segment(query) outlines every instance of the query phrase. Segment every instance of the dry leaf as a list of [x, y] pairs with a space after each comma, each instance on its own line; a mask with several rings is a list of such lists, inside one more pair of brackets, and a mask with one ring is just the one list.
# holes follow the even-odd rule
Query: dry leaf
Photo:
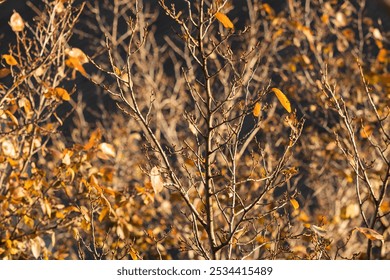
[[257, 117], [260, 115], [261, 109], [261, 104], [258, 102], [257, 102], [254, 107], [253, 112], [253, 114], [256, 118]]
[[1, 58], [5, 59], [6, 63], [11, 66], [19, 65], [18, 64], [18, 63], [16, 59], [11, 55], [7, 54], [1, 56], [3, 57]]
[[1, 70], [0, 68], [0, 78], [3, 78], [7, 76], [11, 73], [10, 69], [6, 68], [2, 68]]
[[324, 237], [327, 233], [327, 231], [323, 228], [318, 226], [312, 225], [309, 227], [317, 234], [322, 237]]
[[225, 28], [229, 28], [233, 29], [234, 27], [233, 23], [231, 21], [225, 14], [218, 12], [215, 15], [215, 16], [219, 22], [221, 22]]
[[293, 198], [292, 199], [291, 197], [290, 202], [295, 210], [299, 209], [299, 204], [297, 200]]
[[19, 13], [15, 12], [14, 12], [11, 17], [9, 23], [11, 27], [14, 32], [18, 32], [23, 31], [23, 30], [25, 26], [24, 22], [22, 18]]
[[384, 239], [383, 235], [380, 234], [374, 230], [369, 228], [356, 227], [354, 230], [357, 230], [363, 234], [367, 238], [373, 241], [378, 240], [379, 240], [383, 241]]
[[36, 239], [30, 239], [31, 245], [31, 249], [33, 256], [37, 259], [38, 259], [41, 253], [41, 246], [40, 241], [38, 237], [34, 238]]
[[110, 157], [113, 157], [113, 159], [116, 155], [115, 149], [113, 145], [112, 144], [104, 143], [100, 143], [98, 147], [101, 151], [102, 152], [106, 155]]
[[277, 88], [272, 88], [271, 90], [273, 91], [281, 104], [290, 114], [291, 112], [291, 106], [290, 102], [286, 96], [282, 91]]
[[156, 194], [160, 193], [163, 189], [163, 183], [162, 179], [160, 175], [160, 171], [159, 170], [156, 166], [152, 168], [150, 174], [151, 184], [153, 189], [155, 193]]

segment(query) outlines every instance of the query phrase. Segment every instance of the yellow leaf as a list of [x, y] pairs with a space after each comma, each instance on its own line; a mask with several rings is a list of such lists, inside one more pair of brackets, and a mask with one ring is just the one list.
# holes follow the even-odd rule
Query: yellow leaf
[[18, 64], [18, 63], [16, 59], [11, 55], [7, 54], [2, 55], [2, 58], [5, 59], [6, 63], [11, 66], [19, 65]]
[[378, 240], [382, 240], [383, 242], [384, 238], [383, 235], [380, 234], [374, 230], [369, 228], [356, 227], [355, 230], [357, 230], [363, 234], [367, 238], [373, 241]]
[[67, 66], [76, 70], [80, 72], [82, 75], [87, 76], [87, 74], [85, 70], [82, 65], [82, 64], [79, 59], [74, 57], [69, 57], [65, 62]]
[[261, 109], [261, 104], [258, 102], [257, 102], [254, 107], [253, 112], [253, 114], [256, 118], [257, 117], [260, 115]]
[[221, 22], [225, 28], [229, 28], [233, 29], [234, 27], [233, 23], [231, 21], [225, 14], [218, 12], [215, 15], [215, 16], [219, 22]]
[[291, 106], [290, 102], [286, 96], [282, 91], [277, 88], [272, 88], [271, 90], [273, 91], [281, 104], [290, 114], [291, 112]]
[[55, 87], [55, 92], [57, 97], [65, 101], [69, 101], [70, 100], [70, 96], [68, 92], [65, 89], [58, 87], [56, 89]]
[[299, 209], [299, 204], [297, 200], [293, 198], [292, 199], [291, 197], [290, 202], [292, 205], [294, 209]]
[[108, 207], [104, 207], [101, 212], [98, 218], [98, 219], [101, 223], [102, 221], [110, 211], [110, 208]]
[[9, 111], [7, 109], [5, 112], [14, 124], [17, 126], [19, 125], [17, 118]]

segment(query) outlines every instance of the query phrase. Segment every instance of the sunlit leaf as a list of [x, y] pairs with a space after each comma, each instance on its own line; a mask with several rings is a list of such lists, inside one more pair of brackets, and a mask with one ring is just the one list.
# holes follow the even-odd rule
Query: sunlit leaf
[[215, 16], [219, 22], [221, 22], [225, 28], [229, 28], [233, 29], [234, 27], [234, 26], [230, 19], [224, 14], [220, 12], [217, 12], [215, 15]]
[[31, 249], [33, 256], [37, 259], [38, 259], [41, 253], [41, 245], [38, 237], [34, 239], [32, 239], [30, 240], [31, 244]]
[[286, 96], [282, 91], [277, 88], [272, 88], [271, 90], [273, 91], [281, 104], [290, 114], [291, 112], [291, 106], [290, 102]]
[[16, 125], [17, 127], [19, 124], [19, 123], [17, 119], [10, 111], [6, 110], [5, 112], [10, 119], [11, 119], [12, 123]]
[[8, 65], [13, 66], [18, 65], [18, 63], [16, 59], [11, 55], [7, 54], [3, 54], [5, 55], [2, 55], [2, 57]]
[[60, 99], [65, 100], [63, 101], [68, 101], [70, 100], [70, 96], [68, 92], [65, 89], [58, 87], [56, 89], [55, 87], [55, 92], [57, 97]]
[[163, 183], [162, 179], [160, 175], [160, 171], [159, 170], [156, 166], [152, 168], [150, 174], [151, 184], [153, 189], [155, 193], [156, 194], [160, 193], [163, 189]]
[[367, 238], [373, 241], [378, 240], [379, 240], [383, 241], [384, 239], [383, 235], [380, 234], [374, 230], [369, 228], [356, 227], [354, 230], [357, 230], [363, 234]]
[[108, 207], [104, 207], [101, 212], [98, 218], [98, 219], [101, 223], [103, 220], [107, 215], [110, 211], [110, 208]]
[[115, 149], [113, 145], [108, 143], [100, 143], [98, 147], [100, 151], [106, 155], [107, 156], [114, 158], [116, 155]]
[[23, 31], [23, 30], [25, 26], [24, 22], [22, 18], [19, 13], [15, 12], [14, 12], [11, 17], [9, 23], [11, 27], [14, 32], [18, 32]]
[[322, 237], [324, 237], [327, 233], [327, 231], [323, 228], [315, 225], [311, 225], [310, 228], [317, 234]]
[[257, 102], [254, 107], [253, 112], [253, 114], [256, 118], [257, 117], [260, 115], [261, 109], [261, 104], [258, 102]]
[[67, 66], [76, 70], [80, 72], [82, 75], [87, 76], [88, 76], [87, 73], [83, 67], [81, 62], [76, 58], [72, 57], [69, 57], [65, 62]]
[[359, 132], [361, 137], [363, 138], [367, 138], [371, 136], [374, 130], [374, 127], [370, 125], [366, 125], [362, 127], [361, 128]]
[[293, 198], [292, 199], [291, 197], [290, 202], [292, 205], [294, 209], [299, 209], [299, 204], [297, 200]]

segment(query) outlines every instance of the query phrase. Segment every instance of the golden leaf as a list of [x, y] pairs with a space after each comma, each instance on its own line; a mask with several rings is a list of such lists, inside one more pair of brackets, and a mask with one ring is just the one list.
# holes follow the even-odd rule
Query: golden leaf
[[11, 66], [19, 65], [18, 64], [18, 63], [16, 59], [11, 55], [7, 54], [2, 55], [2, 58], [5, 59], [6, 63]]
[[361, 127], [361, 128], [359, 132], [361, 137], [366, 139], [367, 138], [371, 136], [374, 130], [374, 127], [370, 125], [368, 125]]
[[24, 22], [22, 18], [19, 13], [15, 12], [14, 12], [11, 17], [9, 23], [11, 27], [14, 32], [18, 32], [23, 31], [23, 30], [25, 26]]
[[363, 234], [367, 238], [373, 241], [378, 240], [379, 240], [383, 241], [384, 239], [383, 235], [380, 234], [374, 230], [369, 228], [356, 227], [354, 230], [357, 230]]
[[219, 22], [221, 22], [225, 28], [229, 28], [233, 29], [234, 27], [233, 23], [231, 21], [225, 14], [218, 12], [215, 15], [215, 16]]
[[299, 209], [299, 204], [297, 200], [293, 198], [292, 199], [291, 197], [290, 202], [295, 210]]
[[70, 96], [68, 92], [65, 89], [58, 87], [56, 88], [55, 89], [55, 93], [57, 97], [65, 101], [69, 101], [70, 100]]
[[76, 70], [80, 72], [83, 76], [87, 76], [87, 74], [85, 70], [82, 65], [82, 64], [79, 59], [74, 57], [69, 57], [65, 62], [67, 66]]
[[277, 88], [272, 88], [271, 90], [273, 91], [281, 104], [290, 114], [291, 112], [291, 106], [290, 102], [286, 96], [282, 91]]
[[102, 221], [110, 211], [110, 208], [108, 207], [104, 207], [101, 212], [98, 218], [98, 219], [101, 223]]
[[254, 107], [253, 112], [253, 114], [256, 118], [257, 117], [260, 115], [261, 109], [261, 104], [258, 102], [257, 102]]

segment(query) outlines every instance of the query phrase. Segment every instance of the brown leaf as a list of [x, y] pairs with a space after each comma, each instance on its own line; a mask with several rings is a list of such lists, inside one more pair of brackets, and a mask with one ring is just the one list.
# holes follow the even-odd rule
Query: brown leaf
[[0, 71], [0, 78], [3, 78], [7, 76], [11, 73], [10, 69], [6, 68], [1, 68]]
[[363, 234], [367, 238], [373, 241], [378, 240], [379, 240], [383, 241], [384, 239], [383, 235], [380, 234], [374, 230], [369, 228], [356, 227], [354, 230], [357, 230]]

